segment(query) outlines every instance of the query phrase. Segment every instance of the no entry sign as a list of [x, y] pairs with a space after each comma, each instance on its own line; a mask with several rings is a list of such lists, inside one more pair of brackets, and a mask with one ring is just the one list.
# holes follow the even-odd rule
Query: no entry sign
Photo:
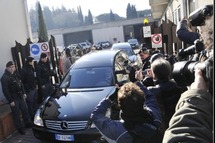
[[49, 49], [48, 42], [43, 43], [41, 44], [41, 48], [42, 52], [49, 52]]
[[152, 48], [161, 48], [162, 46], [162, 35], [160, 34], [152, 34], [151, 36]]

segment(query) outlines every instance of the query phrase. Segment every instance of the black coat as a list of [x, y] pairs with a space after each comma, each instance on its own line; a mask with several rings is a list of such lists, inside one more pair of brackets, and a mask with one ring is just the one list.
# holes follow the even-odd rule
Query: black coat
[[18, 73], [16, 72], [15, 71], [12, 75], [9, 71], [5, 70], [5, 72], [1, 78], [2, 92], [3, 90], [4, 95], [8, 101], [10, 103], [14, 101], [14, 100], [19, 98], [23, 98], [23, 95], [25, 92], [23, 85], [21, 81], [21, 79]]
[[36, 83], [37, 85], [35, 74], [34, 75], [35, 71], [35, 70], [32, 65], [26, 64], [28, 65], [23, 66], [23, 67], [20, 72], [22, 82], [24, 86], [26, 92], [29, 92], [29, 90], [32, 90], [36, 88]]
[[150, 68], [150, 60], [151, 56], [147, 57], [146, 59], [142, 60], [143, 66], [142, 71], [143, 71]]
[[36, 74], [39, 87], [40, 86], [42, 86], [46, 84], [49, 84], [50, 82], [51, 75], [50, 74], [50, 70], [46, 63], [45, 63], [41, 61], [39, 61], [36, 67]]
[[151, 86], [147, 87], [149, 91], [151, 91], [156, 97], [161, 110], [162, 115], [164, 124], [164, 127], [167, 128], [170, 120], [172, 116], [175, 112], [175, 108], [178, 101], [182, 92], [182, 88], [178, 87], [175, 82], [171, 80], [166, 80], [168, 81], [157, 81], [155, 82], [155, 86]]

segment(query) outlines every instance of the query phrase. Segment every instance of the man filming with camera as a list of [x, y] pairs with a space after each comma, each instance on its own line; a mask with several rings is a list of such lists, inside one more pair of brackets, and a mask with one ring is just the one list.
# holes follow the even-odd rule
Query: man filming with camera
[[[206, 53], [207, 60], [201, 62], [197, 62], [194, 64], [190, 63], [182, 64], [180, 65], [185, 65], [181, 68], [178, 67], [180, 75], [187, 76], [186, 72], [191, 70], [194, 77], [194, 81], [190, 84], [189, 89], [182, 94], [176, 106], [175, 110], [176, 110], [169, 123], [169, 127], [166, 131], [163, 139], [163, 143], [187, 142], [192, 143], [209, 143], [213, 142], [213, 97], [213, 52], [214, 29], [213, 28], [214, 21], [213, 12], [213, 5], [207, 5], [193, 12], [189, 18], [189, 20], [192, 26], [199, 26], [200, 40], [203, 42]], [[193, 68], [190, 70], [191, 65]]]

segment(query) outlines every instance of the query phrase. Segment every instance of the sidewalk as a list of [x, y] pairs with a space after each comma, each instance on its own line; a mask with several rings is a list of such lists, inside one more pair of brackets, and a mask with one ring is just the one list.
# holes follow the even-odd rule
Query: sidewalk
[[26, 134], [24, 135], [19, 134], [16, 130], [11, 136], [10, 136], [5, 140], [1, 142], [0, 143], [49, 143], [47, 142], [41, 141], [35, 138], [33, 134], [31, 127], [30, 129], [27, 129], [25, 130]]

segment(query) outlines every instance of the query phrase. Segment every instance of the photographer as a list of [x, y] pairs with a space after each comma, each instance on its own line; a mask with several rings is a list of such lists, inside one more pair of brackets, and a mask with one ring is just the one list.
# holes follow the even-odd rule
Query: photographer
[[[195, 79], [188, 90], [183, 93], [180, 98], [176, 106], [175, 110], [176, 110], [173, 116], [170, 121], [169, 126], [165, 133], [163, 140], [164, 143], [187, 142], [192, 143], [190, 142], [196, 143], [205, 142], [209, 143], [213, 142], [213, 101], [213, 93], [212, 89], [213, 85], [213, 43], [214, 37], [213, 39], [214, 34], [213, 23], [214, 25], [213, 17], [211, 13], [213, 13], [213, 8], [211, 9], [212, 5], [211, 4], [207, 10], [208, 6], [202, 8], [197, 10], [195, 14], [196, 19], [191, 19], [196, 22], [192, 24], [198, 24], [200, 31], [200, 39], [203, 40], [204, 46], [207, 53], [208, 59], [202, 63], [206, 65], [204, 69], [200, 67], [200, 62], [195, 67], [195, 76], [194, 74]], [[202, 14], [205, 10], [209, 11], [209, 15]]]
[[156, 86], [148, 86], [147, 89], [153, 93], [155, 95], [158, 102], [159, 106], [161, 110], [162, 120], [163, 118], [162, 134], [168, 127], [169, 121], [174, 113], [175, 109], [175, 107], [179, 99], [182, 92], [182, 89], [171, 79], [172, 69], [171, 65], [167, 60], [162, 58], [157, 58], [151, 65], [151, 69], [152, 75], [155, 85]]
[[[161, 137], [158, 129], [161, 123], [160, 116], [160, 112], [155, 99], [154, 95], [150, 92], [140, 83], [135, 84], [131, 82], [126, 83], [121, 87], [116, 89], [114, 93], [108, 97], [100, 101], [100, 102], [92, 113], [91, 118], [97, 129], [98, 129], [108, 142], [127, 143], [141, 142], [142, 143], [157, 143], [161, 142]], [[113, 105], [115, 100], [118, 100], [118, 104], [121, 111], [121, 118], [124, 120], [113, 120], [105, 116], [107, 109]]]
[[189, 26], [189, 22], [187, 18], [186, 20], [185, 16], [179, 23], [177, 26], [176, 32], [176, 36], [182, 41], [188, 44], [193, 45], [195, 40], [198, 39], [199, 39], [199, 34], [196, 32], [192, 32], [192, 31]]

